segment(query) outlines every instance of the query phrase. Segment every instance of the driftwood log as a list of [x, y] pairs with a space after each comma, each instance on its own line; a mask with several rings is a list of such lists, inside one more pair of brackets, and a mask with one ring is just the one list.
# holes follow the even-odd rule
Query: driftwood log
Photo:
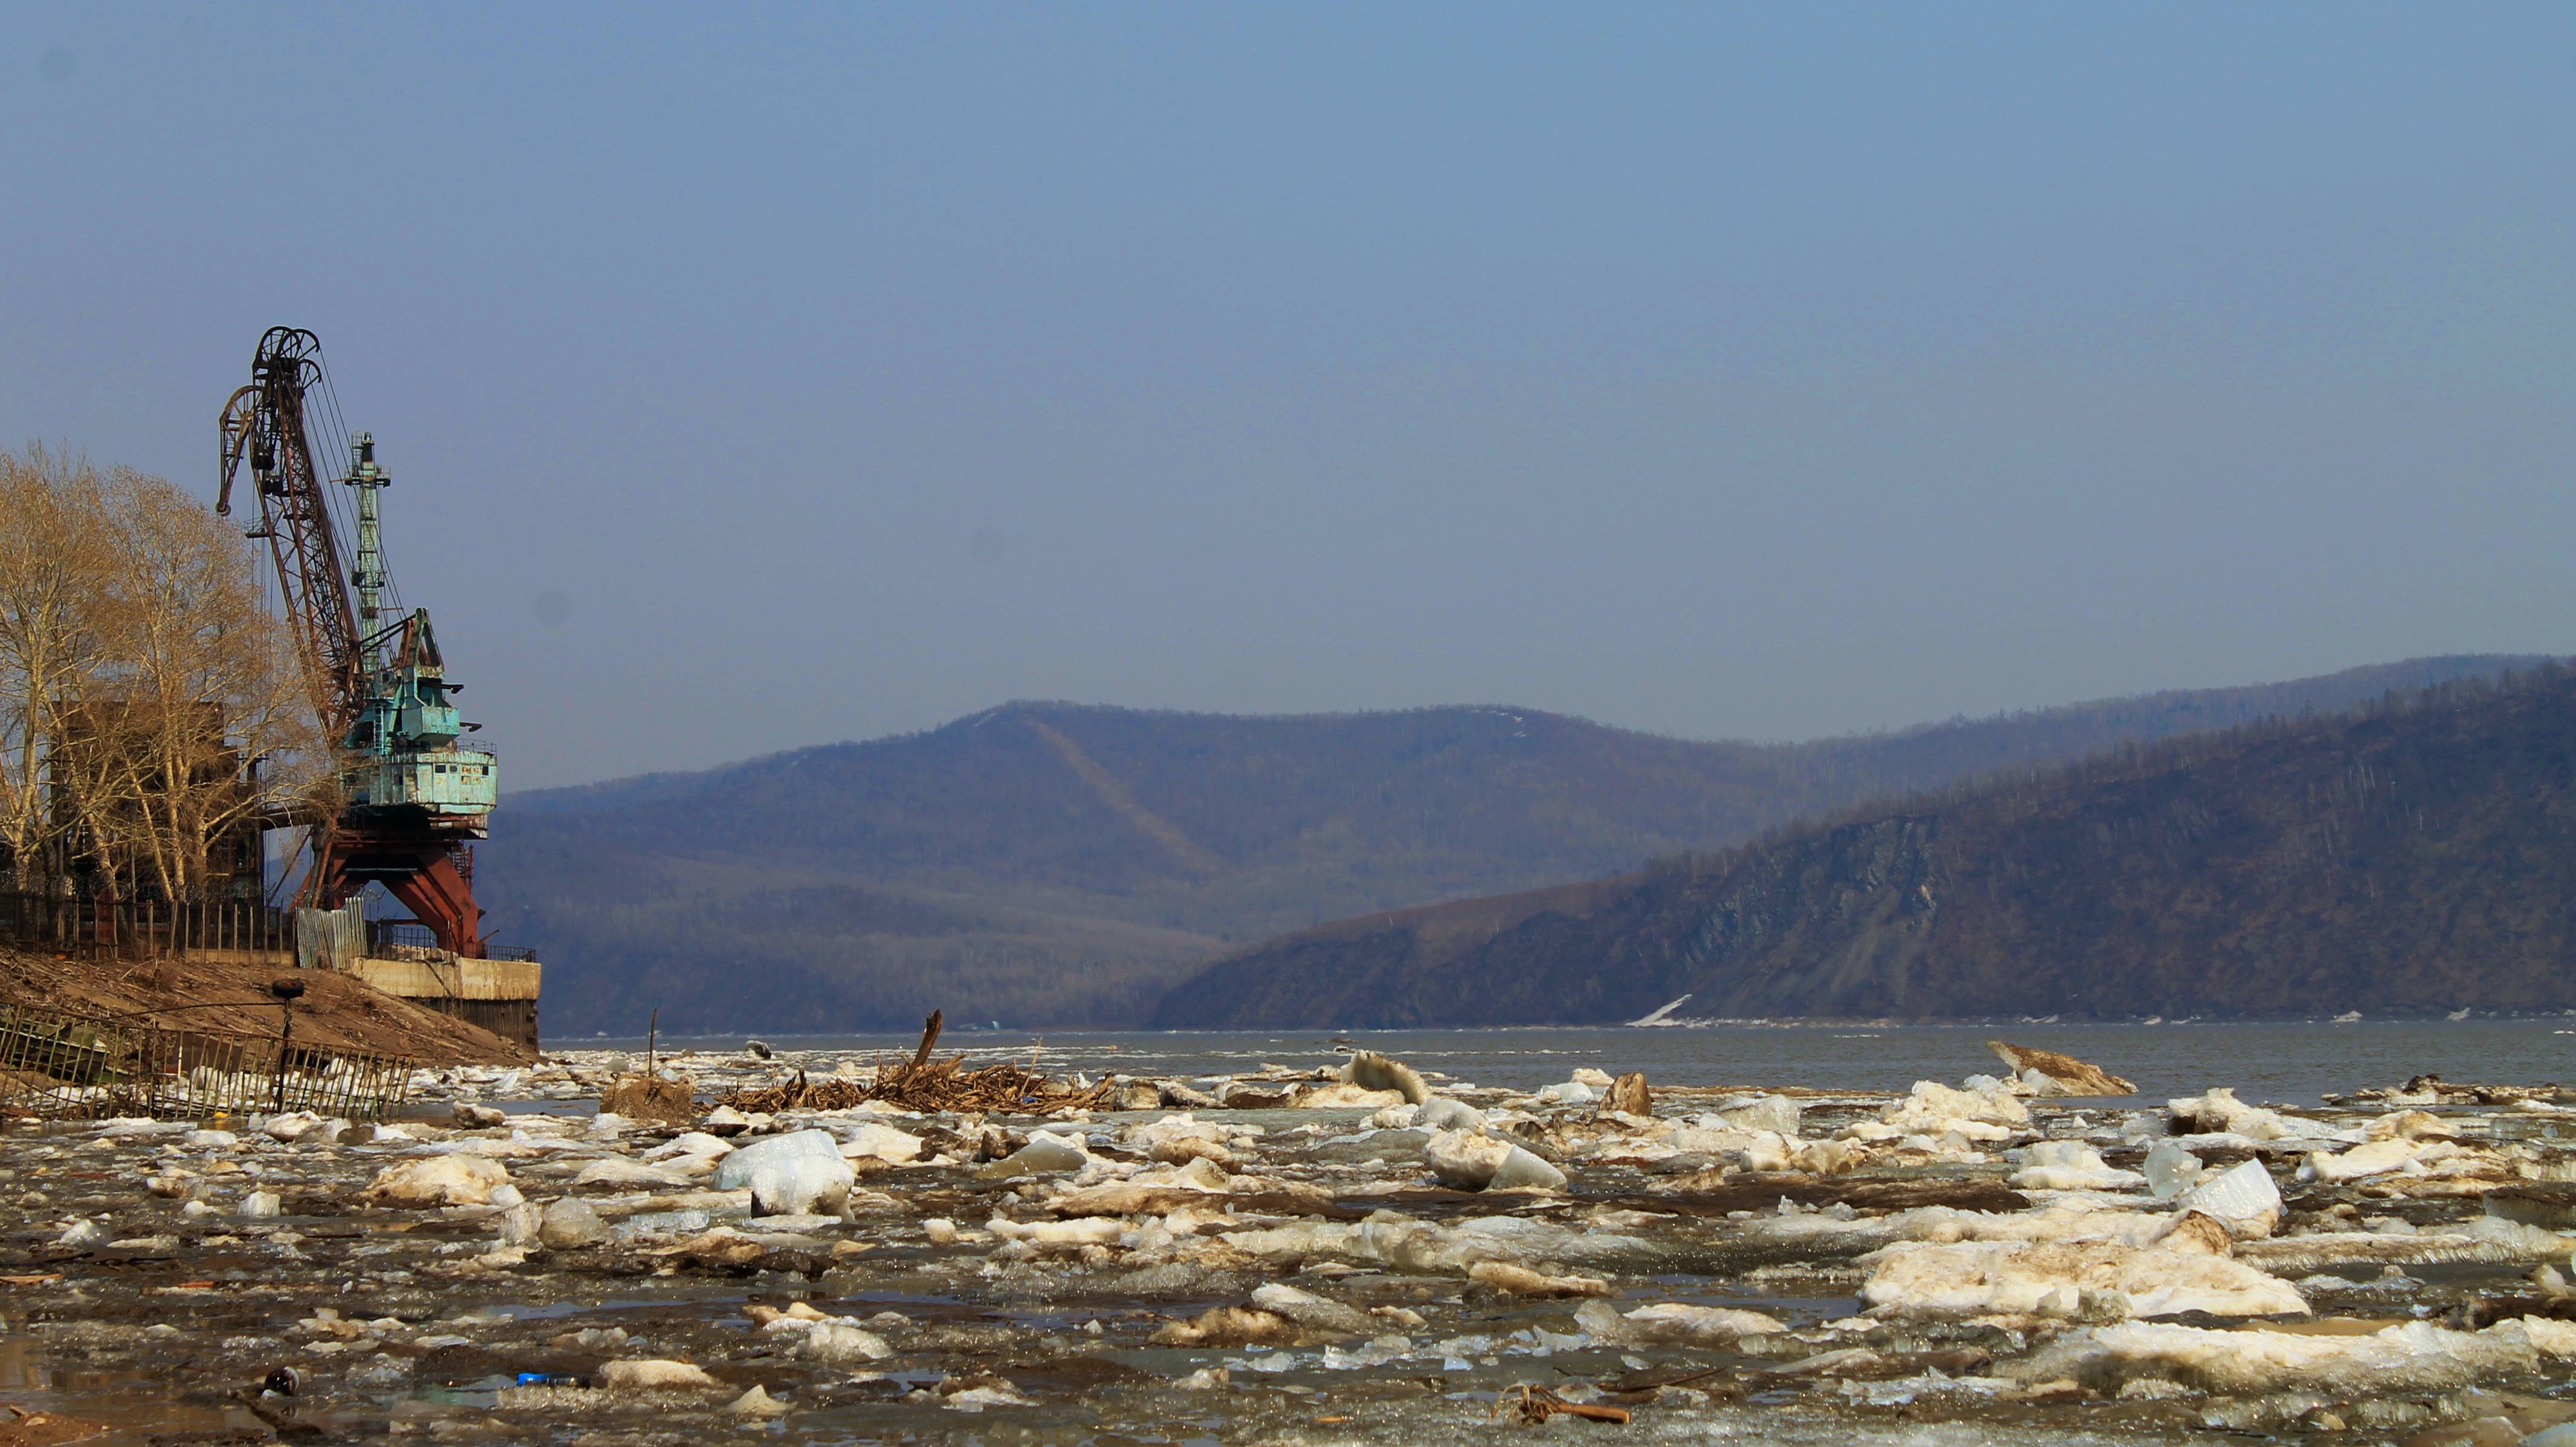
[[2112, 1074], [2088, 1062], [2056, 1052], [2014, 1045], [1998, 1040], [1989, 1040], [1986, 1045], [2017, 1077], [2034, 1070], [2054, 1081], [2063, 1093], [2087, 1096], [2118, 1096], [2136, 1093], [2136, 1086], [2129, 1080]]

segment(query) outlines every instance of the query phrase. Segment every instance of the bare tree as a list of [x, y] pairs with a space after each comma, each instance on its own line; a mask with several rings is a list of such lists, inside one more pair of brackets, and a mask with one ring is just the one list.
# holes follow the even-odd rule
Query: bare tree
[[101, 664], [98, 626], [109, 563], [99, 474], [86, 461], [30, 444], [23, 454], [0, 453], [0, 564], [0, 840], [7, 848], [10, 883], [19, 890], [33, 889], [65, 868], [51, 822], [57, 801], [50, 794], [51, 747], [62, 731], [59, 708], [86, 693]]
[[25, 888], [30, 860], [44, 853], [59, 873], [71, 848], [120, 896], [145, 888], [173, 900], [198, 898], [209, 883], [209, 845], [314, 799], [332, 770], [283, 626], [262, 608], [253, 558], [236, 531], [167, 481], [120, 468], [105, 473], [31, 449], [26, 459], [0, 459], [0, 506], [42, 521], [0, 543], [0, 711], [7, 717], [7, 834]]
[[124, 821], [123, 860], [140, 882], [147, 877], [167, 899], [194, 898], [207, 885], [207, 843], [300, 798], [328, 768], [284, 625], [263, 610], [252, 557], [236, 530], [166, 481], [121, 469], [109, 475], [103, 488], [113, 564], [103, 630], [107, 666], [99, 700], [115, 721], [117, 774], [102, 793]]

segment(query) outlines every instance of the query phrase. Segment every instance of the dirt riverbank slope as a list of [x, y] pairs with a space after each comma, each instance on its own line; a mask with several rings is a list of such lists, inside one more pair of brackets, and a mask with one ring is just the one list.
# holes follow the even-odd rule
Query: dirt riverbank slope
[[[265, 990], [280, 971], [267, 967], [200, 960], [121, 961], [68, 958], [0, 949], [0, 1003], [82, 1014], [147, 1018], [176, 1027], [265, 1035], [277, 1031], [281, 1010]], [[308, 990], [296, 1005], [295, 1038], [318, 1046], [409, 1056], [425, 1064], [522, 1063], [533, 1054], [478, 1027], [376, 990], [347, 975], [323, 970], [295, 971]]]

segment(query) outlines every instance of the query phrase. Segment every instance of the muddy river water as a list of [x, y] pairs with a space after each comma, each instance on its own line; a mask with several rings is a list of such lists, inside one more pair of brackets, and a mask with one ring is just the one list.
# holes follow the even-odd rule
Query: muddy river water
[[[1113, 1085], [1079, 1113], [916, 1111], [855, 1097], [913, 1042], [871, 1037], [659, 1040], [659, 1069], [687, 1075], [698, 1105], [688, 1121], [600, 1114], [602, 1090], [645, 1065], [640, 1041], [559, 1042], [537, 1068], [426, 1071], [390, 1129], [308, 1118], [10, 1123], [0, 1152], [0, 1443], [212, 1441], [1242, 1443], [1509, 1441], [1569, 1434], [1618, 1441], [1965, 1444], [2280, 1440], [2441, 1444], [2576, 1440], [2576, 1294], [2576, 1094], [2559, 1092], [2576, 1020], [2337, 1025], [1029, 1035], [951, 1032], [943, 1050]], [[2128, 1076], [2134, 1096], [2075, 1096], [1986, 1052], [1996, 1034]], [[845, 1091], [781, 1099], [798, 1074]]]

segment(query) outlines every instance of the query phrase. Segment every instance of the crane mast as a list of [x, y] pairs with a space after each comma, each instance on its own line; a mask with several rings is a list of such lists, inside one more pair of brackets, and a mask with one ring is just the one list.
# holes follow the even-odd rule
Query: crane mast
[[460, 720], [427, 609], [386, 609], [379, 495], [392, 479], [377, 461], [371, 433], [353, 436], [347, 473], [337, 481], [356, 492], [354, 566], [346, 561], [311, 444], [307, 402], [325, 379], [317, 339], [309, 331], [275, 326], [262, 337], [249, 384], [235, 391], [221, 413], [221, 482], [217, 511], [228, 516], [241, 463], [249, 462], [262, 524], [247, 535], [268, 540], [290, 625], [318, 715], [335, 745], [340, 796], [331, 816], [317, 831], [303, 899], [333, 909], [371, 882], [382, 882], [450, 952], [474, 959], [486, 953], [471, 885], [470, 842], [488, 836], [488, 815], [498, 796], [494, 754], [458, 743], [475, 726]]

